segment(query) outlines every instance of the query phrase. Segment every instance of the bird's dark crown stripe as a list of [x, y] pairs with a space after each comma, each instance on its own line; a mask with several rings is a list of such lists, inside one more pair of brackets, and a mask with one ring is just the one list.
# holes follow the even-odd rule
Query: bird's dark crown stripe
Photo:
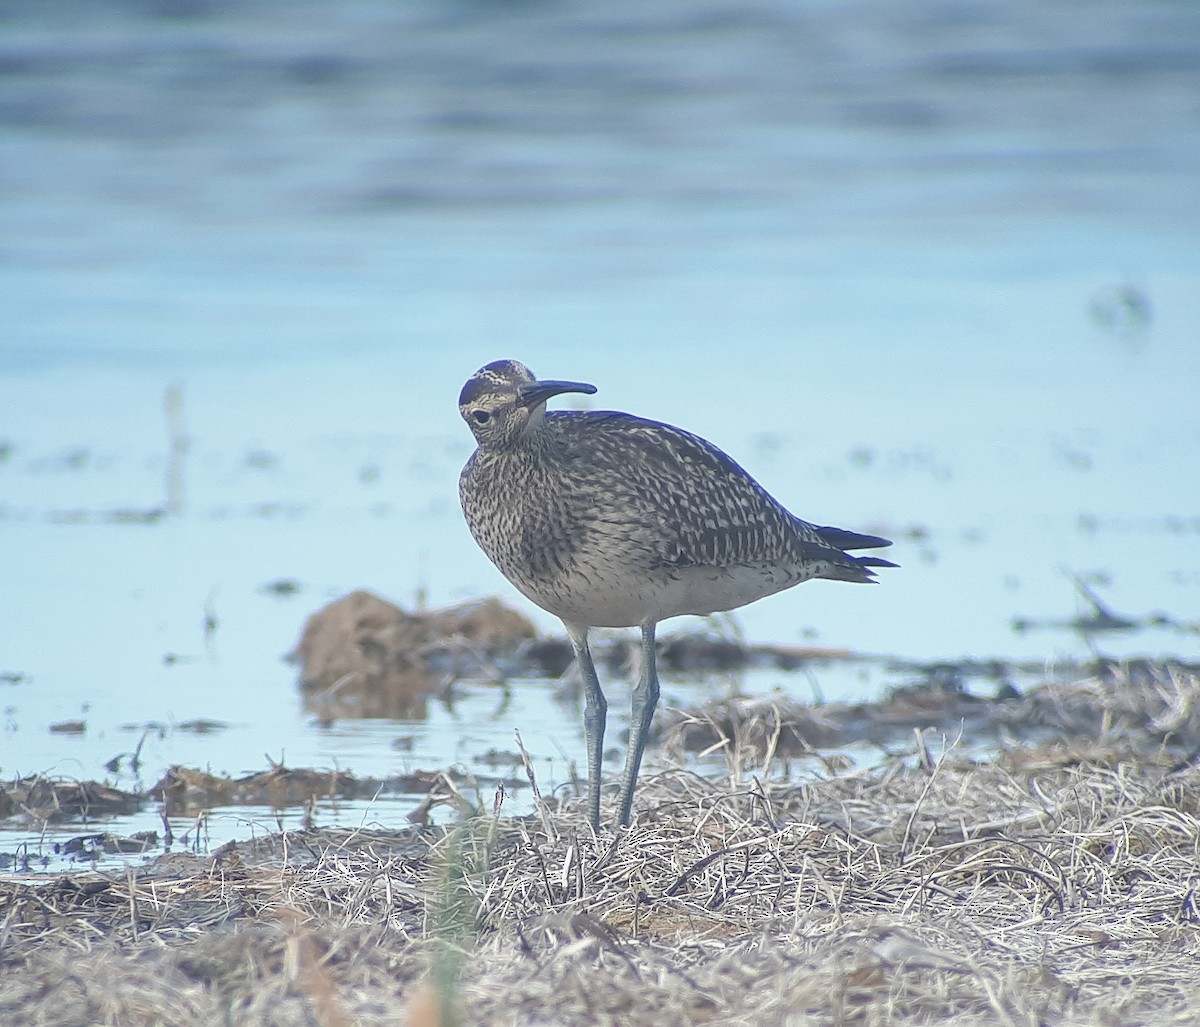
[[509, 377], [517, 375], [517, 371], [518, 367], [524, 367], [515, 361], [508, 359], [504, 359], [491, 362], [480, 370], [498, 373]]
[[473, 377], [464, 385], [459, 398], [459, 406], [463, 407], [474, 403], [482, 396], [495, 390], [495, 383], [481, 377]]

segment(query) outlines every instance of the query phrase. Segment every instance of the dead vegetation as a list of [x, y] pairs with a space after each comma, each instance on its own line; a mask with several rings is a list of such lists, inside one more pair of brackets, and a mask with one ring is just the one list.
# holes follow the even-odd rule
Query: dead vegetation
[[375, 594], [360, 589], [333, 601], [310, 616], [290, 657], [300, 665], [300, 685], [306, 708], [324, 719], [375, 717], [424, 718], [428, 696], [452, 679], [491, 667], [496, 659], [536, 637], [528, 618], [491, 597], [436, 610], [408, 612]]
[[210, 858], [174, 853], [121, 874], [86, 873], [35, 880], [0, 879], [0, 1024], [892, 1024], [1193, 1024], [1200, 1001], [1200, 765], [1172, 739], [1191, 744], [1200, 680], [1166, 671], [1093, 681], [1033, 700], [1050, 740], [1008, 743], [997, 759], [975, 760], [953, 746], [940, 757], [913, 743], [866, 769], [820, 769], [801, 781], [780, 779], [777, 751], [764, 750], [756, 767], [738, 759], [720, 782], [677, 769], [645, 781], [632, 829], [592, 836], [578, 801], [519, 820], [479, 810], [449, 828], [411, 828], [394, 832], [293, 832], [225, 847]]
[[788, 758], [863, 744], [887, 750], [914, 731], [938, 730], [963, 739], [970, 747], [992, 751], [1033, 742], [1090, 745], [1094, 742], [1109, 750], [1126, 745], [1139, 749], [1151, 743], [1179, 756], [1200, 748], [1200, 677], [1194, 666], [1175, 662], [1117, 662], [1099, 659], [1093, 663], [1091, 676], [1070, 682], [1046, 682], [1023, 695], [1003, 688], [994, 698], [984, 698], [962, 689], [960, 681], [935, 675], [916, 684], [895, 689], [883, 700], [854, 703], [832, 702], [815, 705], [779, 697], [723, 700], [688, 710], [664, 710], [660, 721], [666, 748], [676, 753], [726, 750], [732, 759], [761, 761], [772, 755]]

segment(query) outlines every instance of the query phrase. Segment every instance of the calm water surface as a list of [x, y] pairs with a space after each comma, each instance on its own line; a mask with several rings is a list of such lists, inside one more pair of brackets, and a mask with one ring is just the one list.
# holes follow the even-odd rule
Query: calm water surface
[[[0, 773], [108, 777], [104, 761], [144, 741], [143, 784], [174, 762], [241, 774], [276, 760], [382, 775], [459, 763], [489, 775], [477, 757], [521, 731], [550, 790], [583, 755], [577, 709], [546, 702], [546, 683], [517, 683], [510, 704], [482, 683], [423, 722], [317, 725], [301, 709], [285, 654], [310, 611], [350, 588], [367, 587], [408, 605], [421, 589], [436, 604], [497, 592], [556, 630], [506, 586], [470, 541], [457, 508], [456, 476], [472, 445], [454, 405], [462, 381], [482, 362], [515, 356], [542, 375], [595, 382], [596, 404], [678, 423], [719, 443], [802, 517], [894, 536], [900, 569], [874, 589], [816, 582], [738, 613], [750, 640], [821, 644], [916, 659], [998, 656], [1060, 663], [1090, 652], [1196, 656], [1196, 634], [1167, 628], [1089, 641], [1064, 631], [1013, 632], [1013, 618], [1070, 619], [1082, 610], [1073, 582], [1083, 577], [1116, 612], [1197, 621], [1200, 414], [1200, 7], [1180, 2], [688, 4], [659, 1], [576, 5], [421, 3], [271, 4], [7, 5], [0, 10], [0, 616]], [[731, 687], [833, 697], [875, 695], [904, 676], [877, 668], [666, 686], [667, 701], [686, 704]], [[190, 445], [175, 485], [179, 513], [149, 524], [133, 516], [168, 501], [166, 392], [175, 388]], [[411, 802], [322, 811], [326, 820], [398, 822]], [[213, 823], [214, 841], [259, 829], [245, 810]], [[198, 716], [231, 725], [203, 736], [176, 727]], [[287, 600], [262, 589], [282, 577], [303, 587]], [[52, 722], [84, 720], [82, 735], [50, 734]]]

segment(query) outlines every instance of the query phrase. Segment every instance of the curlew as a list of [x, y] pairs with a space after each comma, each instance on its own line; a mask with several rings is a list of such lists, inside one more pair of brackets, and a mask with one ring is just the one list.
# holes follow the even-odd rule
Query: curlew
[[593, 385], [567, 381], [540, 381], [521, 363], [505, 359], [485, 365], [465, 383], [458, 406], [478, 445], [460, 475], [460, 500], [473, 538], [508, 580], [531, 601], [563, 621], [584, 680], [590, 823], [599, 829], [600, 777], [607, 706], [587, 643], [591, 627], [640, 627], [642, 656], [640, 678], [633, 691], [629, 747], [619, 795], [618, 823], [628, 825], [634, 790], [659, 691], [655, 657], [655, 626], [665, 618], [728, 611], [813, 578], [865, 583], [875, 581], [874, 568], [897, 566], [882, 558], [850, 555], [848, 551], [890, 546], [889, 539], [806, 522], [790, 513], [725, 453], [701, 437], [669, 425], [623, 413], [604, 411], [546, 411], [547, 400], [563, 393], [596, 393]]

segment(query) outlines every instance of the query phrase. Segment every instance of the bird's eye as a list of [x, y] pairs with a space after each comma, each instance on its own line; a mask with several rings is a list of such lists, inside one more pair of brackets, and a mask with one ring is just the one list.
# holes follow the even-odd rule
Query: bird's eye
[[491, 416], [486, 410], [475, 410], [472, 414], [473, 419], [480, 425], [485, 424], [490, 420]]

